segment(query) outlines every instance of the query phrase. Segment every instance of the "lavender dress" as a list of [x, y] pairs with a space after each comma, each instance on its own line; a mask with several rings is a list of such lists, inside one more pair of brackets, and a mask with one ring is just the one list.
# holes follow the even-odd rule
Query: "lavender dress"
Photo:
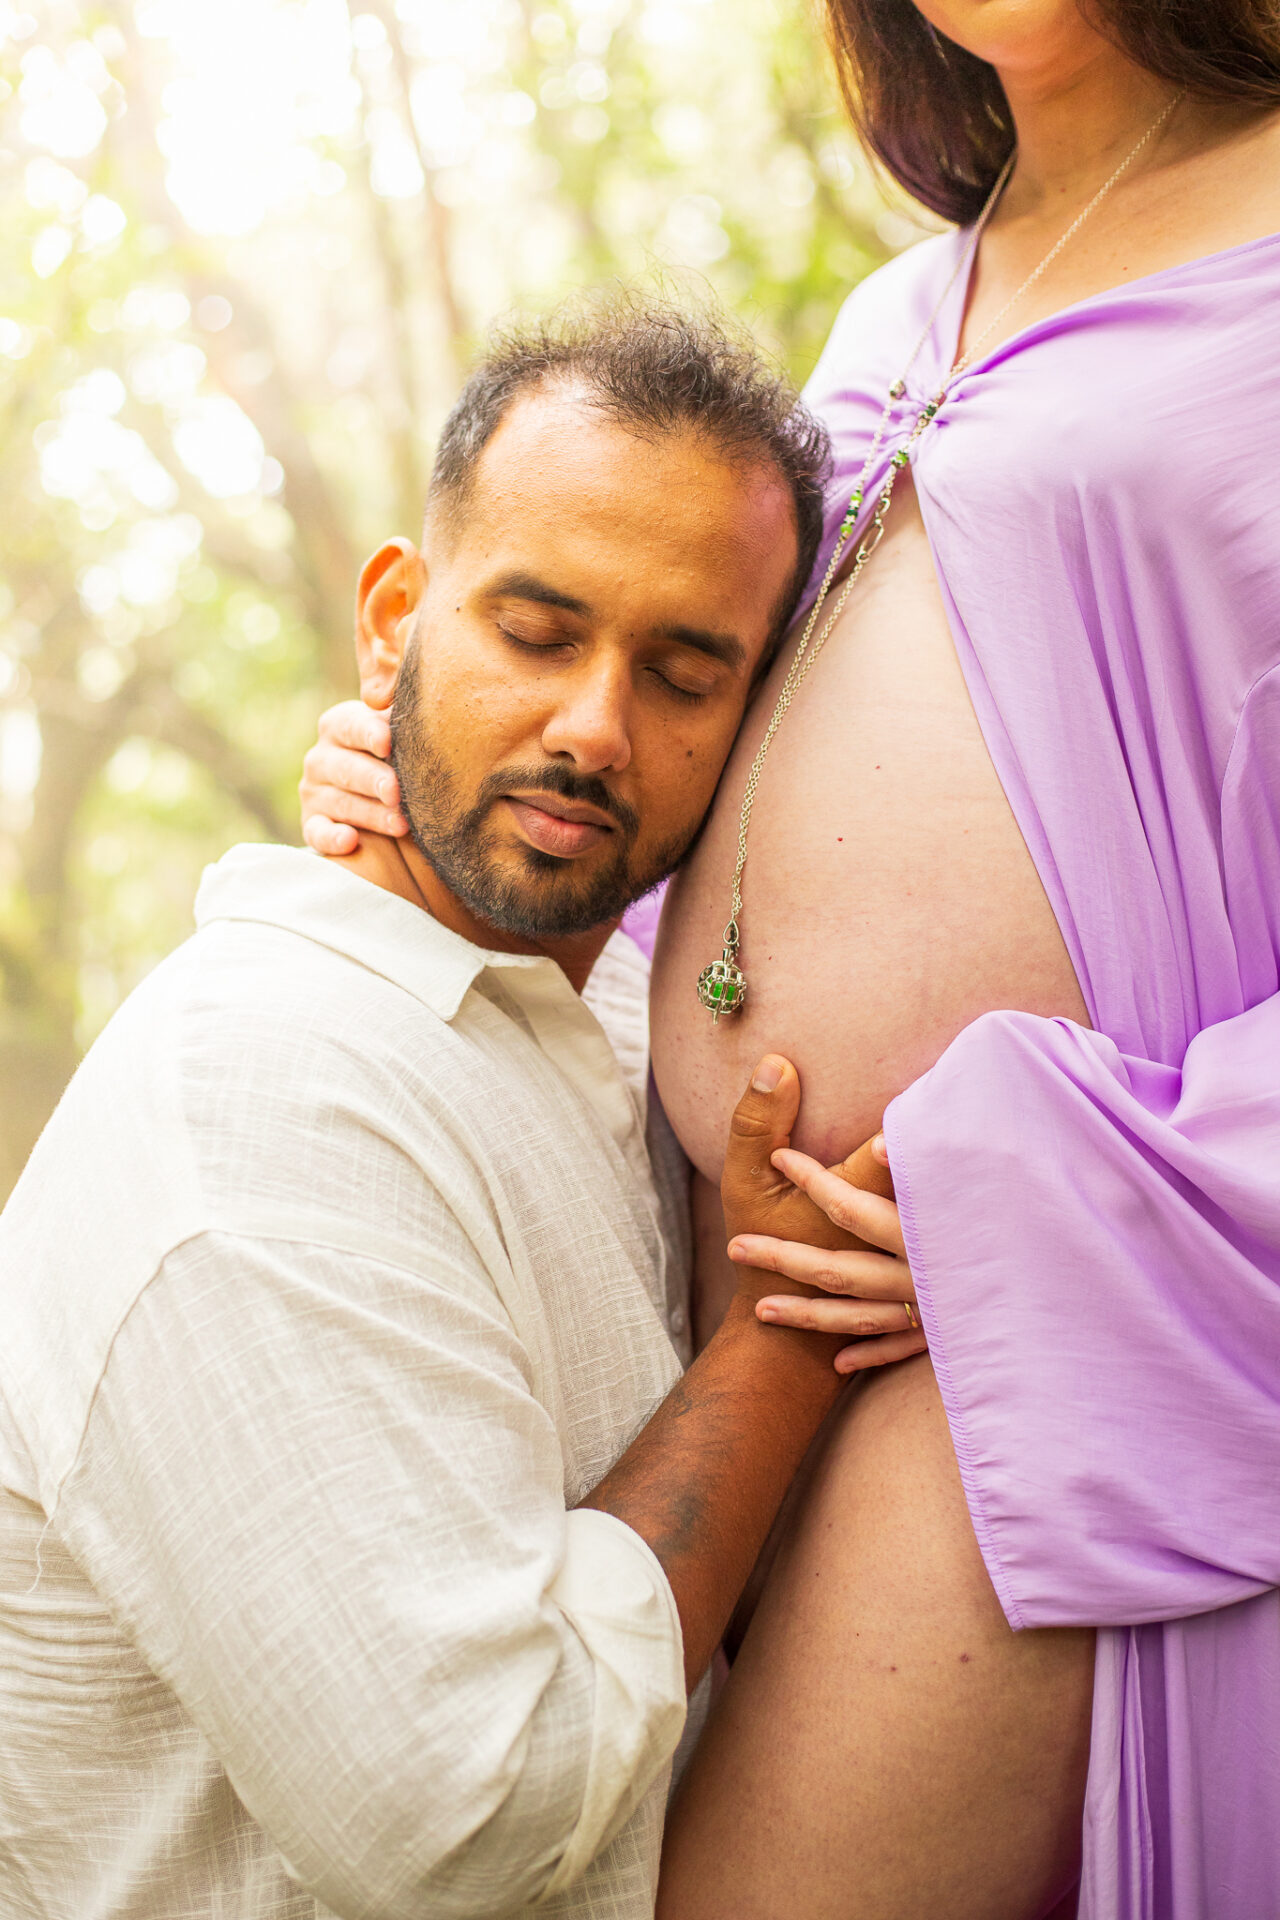
[[[979, 1018], [889, 1110], [886, 1130], [914, 1277], [975, 1529], [993, 1583], [1012, 1626], [1099, 1625], [1080, 1920], [1280, 1920], [1280, 1207], [1280, 234], [1129, 283], [1028, 328], [967, 371], [912, 455], [914, 478], [960, 660], [987, 744], [1062, 929], [1095, 1030], [1012, 1012]], [[862, 284], [844, 307], [806, 395], [837, 446], [824, 561], [886, 395], [953, 269], [966, 236], [949, 234], [916, 247]], [[884, 463], [952, 362], [966, 288], [957, 281], [897, 409]], [[632, 922], [650, 946], [656, 901]]]
[[[911, 456], [915, 483], [961, 664], [987, 744], [1063, 932], [1095, 1030], [1012, 1012], [979, 1018], [890, 1109], [885, 1130], [921, 1309], [979, 1543], [1012, 1626], [1100, 1625], [1080, 1911], [1083, 1920], [1280, 1920], [1280, 1348], [1280, 234], [1135, 281], [1029, 327], [966, 372]], [[807, 394], [838, 449], [826, 550], [887, 392], [954, 266], [964, 236], [948, 234], [914, 249], [862, 284], [842, 311]], [[957, 283], [914, 370], [885, 453], [892, 452], [951, 361], [966, 289]]]

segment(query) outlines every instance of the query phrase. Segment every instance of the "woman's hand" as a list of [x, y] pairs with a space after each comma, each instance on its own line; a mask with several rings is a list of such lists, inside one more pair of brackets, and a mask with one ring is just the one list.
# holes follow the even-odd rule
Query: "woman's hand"
[[741, 1268], [778, 1274], [789, 1290], [765, 1294], [755, 1302], [756, 1317], [768, 1323], [856, 1338], [859, 1344], [841, 1349], [834, 1362], [839, 1372], [850, 1373], [894, 1362], [925, 1350], [927, 1342], [917, 1323], [914, 1285], [908, 1264], [882, 1134], [832, 1169], [783, 1145], [771, 1153], [770, 1164], [783, 1181], [770, 1184], [758, 1174], [751, 1197], [726, 1195], [726, 1214], [733, 1232], [728, 1255]]
[[[842, 1349], [834, 1360], [838, 1371], [850, 1373], [896, 1361], [925, 1350], [927, 1343], [917, 1321], [914, 1285], [906, 1255], [898, 1209], [892, 1197], [850, 1180], [851, 1163], [868, 1152], [862, 1149], [840, 1168], [828, 1169], [806, 1155], [781, 1147], [770, 1156], [773, 1167], [821, 1213], [846, 1244], [838, 1247], [770, 1235], [736, 1234], [728, 1250], [733, 1262], [779, 1275], [783, 1280], [820, 1292], [764, 1294], [756, 1303], [757, 1317], [769, 1323], [856, 1337], [859, 1344]], [[869, 1144], [873, 1160], [888, 1171], [883, 1135]]]
[[391, 742], [388, 717], [354, 699], [331, 707], [320, 717], [318, 742], [305, 755], [303, 776], [299, 784], [304, 838], [315, 851], [333, 856], [353, 853], [359, 843], [357, 828], [392, 836], [402, 836], [409, 830], [400, 809], [397, 776], [387, 763]]

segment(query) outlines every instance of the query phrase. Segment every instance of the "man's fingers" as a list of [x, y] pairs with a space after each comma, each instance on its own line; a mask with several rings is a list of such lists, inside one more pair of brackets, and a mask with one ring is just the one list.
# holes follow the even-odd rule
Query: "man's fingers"
[[788, 1141], [798, 1110], [800, 1093], [798, 1076], [792, 1064], [778, 1055], [766, 1055], [757, 1065], [751, 1083], [737, 1105], [731, 1121], [721, 1189], [727, 1216], [732, 1219], [756, 1196], [777, 1190], [783, 1184], [771, 1163], [771, 1153]]
[[788, 1142], [799, 1104], [799, 1081], [794, 1067], [779, 1055], [766, 1055], [757, 1065], [750, 1084], [735, 1108], [730, 1125], [729, 1153], [738, 1147], [738, 1159], [758, 1157], [763, 1147], [767, 1163], [770, 1154]]
[[795, 1185], [807, 1194], [835, 1225], [869, 1243], [899, 1255], [906, 1254], [897, 1207], [892, 1201], [853, 1186], [808, 1156], [783, 1148], [774, 1150], [773, 1165]]
[[322, 741], [379, 757], [385, 761], [390, 753], [391, 742], [389, 722], [386, 715], [370, 708], [358, 700], [349, 700], [335, 705], [322, 713], [319, 724], [319, 733]]
[[778, 1274], [830, 1294], [852, 1296], [863, 1299], [900, 1301], [912, 1294], [912, 1277], [905, 1263], [888, 1254], [846, 1250], [833, 1252], [797, 1242], [752, 1234], [738, 1234], [728, 1247], [729, 1256], [735, 1263]]
[[886, 1160], [876, 1150], [877, 1140], [882, 1140], [883, 1135], [865, 1142], [841, 1162], [834, 1164], [829, 1170], [846, 1181], [866, 1191], [892, 1199], [894, 1195], [893, 1180]]
[[912, 1331], [906, 1309], [901, 1302], [812, 1298], [801, 1296], [765, 1296], [756, 1305], [757, 1318], [765, 1322], [818, 1332], [860, 1338]]
[[897, 1362], [927, 1350], [927, 1342], [922, 1331], [886, 1334], [840, 1350], [837, 1354], [834, 1363], [837, 1371], [843, 1374], [854, 1373]]

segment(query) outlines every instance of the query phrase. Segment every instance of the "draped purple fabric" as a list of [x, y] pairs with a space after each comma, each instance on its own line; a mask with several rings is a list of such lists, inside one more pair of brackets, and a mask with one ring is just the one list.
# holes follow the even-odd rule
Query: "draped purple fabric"
[[665, 897], [667, 884], [663, 882], [659, 887], [633, 904], [624, 914], [621, 924], [624, 931], [635, 941], [647, 958], [652, 959], [662, 904]]
[[[1014, 1626], [1099, 1625], [1080, 1920], [1280, 1920], [1280, 1200], [1280, 234], [1135, 281], [1027, 328], [966, 372], [912, 455], [913, 474], [961, 664], [990, 751], [1065, 936], [1095, 1030], [1007, 1011], [978, 1019], [888, 1111], [886, 1130], [914, 1275], [973, 1520], [991, 1578]], [[886, 396], [955, 267], [966, 236], [948, 234], [914, 248], [860, 286], [844, 307], [806, 395], [837, 447], [824, 562]], [[879, 474], [952, 361], [966, 290], [962, 277], [947, 297], [894, 416]], [[634, 930], [650, 946], [652, 907]]]
[[[1280, 280], [1280, 235], [1142, 278], [1029, 327], [964, 373], [912, 455], [914, 478], [960, 660], [986, 740], [1065, 937], [1095, 1030], [1007, 1011], [978, 1019], [888, 1111], [886, 1130], [914, 1275], [973, 1520], [992, 1580], [1013, 1626], [1100, 1626], [1081, 1920], [1276, 1920], [1280, 1913], [1280, 1361]], [[863, 284], [844, 307], [807, 393], [838, 449], [826, 551], [885, 398], [955, 265], [965, 236], [947, 234], [913, 249]], [[957, 280], [894, 415], [886, 460], [951, 363], [965, 292]]]

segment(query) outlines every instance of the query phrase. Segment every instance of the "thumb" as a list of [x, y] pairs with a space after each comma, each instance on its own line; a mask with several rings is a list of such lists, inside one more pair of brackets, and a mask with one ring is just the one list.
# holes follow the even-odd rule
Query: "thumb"
[[883, 1146], [883, 1136], [878, 1134], [865, 1142], [844, 1160], [828, 1169], [856, 1187], [886, 1198], [894, 1198], [894, 1184], [886, 1159], [881, 1157]]
[[799, 1107], [800, 1087], [795, 1067], [781, 1056], [769, 1054], [760, 1061], [732, 1116], [721, 1187], [726, 1213], [731, 1216], [747, 1202], [787, 1188], [789, 1183], [770, 1163], [773, 1151], [788, 1145]]

